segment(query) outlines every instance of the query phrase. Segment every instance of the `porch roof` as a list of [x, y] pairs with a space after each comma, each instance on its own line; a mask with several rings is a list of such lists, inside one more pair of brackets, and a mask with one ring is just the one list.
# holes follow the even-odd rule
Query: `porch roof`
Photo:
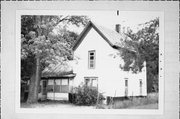
[[41, 77], [41, 79], [46, 79], [46, 80], [50, 79], [54, 79], [67, 78], [73, 78], [77, 75], [73, 73], [71, 74], [63, 75], [59, 76], [61, 75], [57, 76], [52, 76], [48, 77], [50, 76], [45, 77]]
[[42, 72], [42, 74], [41, 78], [45, 78], [43, 79], [48, 78], [58, 78], [56, 77], [61, 78], [74, 77], [75, 75], [73, 72], [72, 67], [70, 67], [67, 63], [66, 65], [58, 64], [50, 64], [49, 66], [45, 68]]

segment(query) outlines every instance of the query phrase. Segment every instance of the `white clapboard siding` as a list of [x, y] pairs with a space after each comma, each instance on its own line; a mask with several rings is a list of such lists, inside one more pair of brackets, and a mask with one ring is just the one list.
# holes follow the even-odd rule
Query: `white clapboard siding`
[[[75, 58], [77, 58], [73, 65], [74, 65], [74, 71], [76, 74], [76, 76], [74, 80], [74, 85], [77, 86], [83, 83], [84, 81], [84, 77], [98, 77], [98, 87], [99, 91], [108, 96], [125, 96], [125, 78], [128, 78], [128, 95], [131, 96], [139, 96], [140, 94], [139, 79], [142, 79], [143, 83], [142, 89], [142, 93], [143, 95], [147, 95], [146, 88], [146, 71], [143, 72], [138, 74], [133, 74], [130, 72], [125, 72], [120, 69], [119, 66], [121, 63], [123, 66], [123, 61], [119, 56], [115, 56], [115, 55], [118, 51], [110, 46], [96, 31], [92, 28], [85, 37], [84, 39], [75, 51], [74, 54]], [[95, 50], [95, 69], [88, 69], [88, 51], [90, 51], [91, 50]]]

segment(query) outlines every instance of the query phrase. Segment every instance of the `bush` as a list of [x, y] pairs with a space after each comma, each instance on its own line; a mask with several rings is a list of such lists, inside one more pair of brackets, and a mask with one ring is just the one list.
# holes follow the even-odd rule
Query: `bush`
[[[98, 95], [98, 91], [97, 88], [91, 87], [84, 85], [82, 86], [77, 87], [74, 89], [75, 93], [75, 97], [73, 101], [71, 102], [77, 105], [86, 105], [90, 106], [91, 105], [95, 105], [97, 102]], [[102, 94], [99, 93], [99, 97], [98, 101], [101, 102], [103, 98]]]

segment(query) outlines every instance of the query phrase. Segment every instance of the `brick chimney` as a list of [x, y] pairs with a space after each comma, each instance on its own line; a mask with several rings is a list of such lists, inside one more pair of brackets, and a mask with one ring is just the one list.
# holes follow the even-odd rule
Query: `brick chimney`
[[121, 33], [121, 25], [120, 24], [116, 24], [115, 27], [116, 32]]

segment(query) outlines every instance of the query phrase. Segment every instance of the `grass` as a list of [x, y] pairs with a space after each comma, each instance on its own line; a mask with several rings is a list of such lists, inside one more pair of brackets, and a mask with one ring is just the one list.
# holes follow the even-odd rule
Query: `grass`
[[101, 109], [128, 109], [126, 108], [131, 109], [158, 109], [158, 93], [153, 93], [149, 94], [145, 97], [137, 97], [131, 98], [124, 100], [117, 100], [113, 102], [113, 104], [106, 105], [102, 104], [100, 104], [96, 107], [98, 108]]
[[44, 101], [39, 101], [36, 103], [29, 104], [25, 102], [21, 102], [21, 108], [48, 108], [59, 109], [59, 108], [63, 109], [67, 108], [68, 109], [72, 108], [75, 109], [93, 109], [96, 107], [94, 106], [78, 106], [71, 103], [67, 101], [60, 101], [50, 100], [46, 100]]
[[69, 102], [67, 101], [58, 101], [52, 100], [54, 101], [48, 100], [44, 100], [46, 101], [38, 101], [37, 103], [29, 104], [25, 102], [22, 102], [21, 105], [22, 108], [30, 108], [41, 107], [45, 107], [47, 105], [55, 106], [59, 104], [69, 104]]
[[53, 101], [49, 100], [43, 101], [39, 101], [38, 103], [34, 104], [21, 103], [21, 108], [66, 108], [83, 109], [85, 108], [90, 109], [122, 109], [158, 109], [158, 93], [153, 93], [149, 94], [145, 97], [136, 97], [123, 100], [118, 99], [116, 100], [111, 104], [107, 105], [103, 104], [99, 104], [96, 106], [78, 106], [68, 102], [69, 101]]
[[158, 103], [154, 103], [156, 104], [150, 104], [138, 106], [130, 107], [130, 109], [158, 109]]

